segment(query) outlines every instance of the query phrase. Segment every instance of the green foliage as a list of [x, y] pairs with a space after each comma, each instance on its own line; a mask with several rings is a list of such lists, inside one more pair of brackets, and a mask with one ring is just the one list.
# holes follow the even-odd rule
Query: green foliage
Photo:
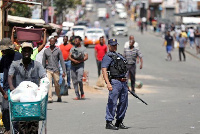
[[25, 4], [13, 3], [11, 9], [9, 10], [9, 14], [14, 16], [25, 17], [29, 18], [33, 15], [32, 14], [30, 7], [29, 7], [26, 5]]
[[56, 7], [55, 9], [57, 10], [57, 14], [61, 14], [62, 12], [63, 11], [67, 9], [68, 8], [74, 8], [77, 6], [75, 5], [81, 4], [81, 0], [54, 0], [54, 3]]

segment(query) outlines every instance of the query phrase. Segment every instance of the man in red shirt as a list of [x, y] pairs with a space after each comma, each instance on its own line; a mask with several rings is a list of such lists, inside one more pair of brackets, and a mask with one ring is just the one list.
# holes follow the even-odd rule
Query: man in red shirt
[[68, 43], [68, 36], [65, 36], [63, 39], [63, 41], [64, 43], [60, 45], [60, 49], [62, 53], [66, 68], [67, 78], [67, 82], [69, 90], [71, 88], [70, 85], [70, 75], [71, 63], [72, 62], [68, 59], [70, 51], [73, 46], [72, 44]]
[[100, 76], [101, 67], [101, 63], [104, 56], [107, 52], [107, 46], [108, 45], [104, 44], [104, 40], [103, 37], [100, 37], [99, 42], [100, 40], [100, 44], [97, 44], [95, 47], [95, 55], [97, 64], [98, 72], [98, 76]]

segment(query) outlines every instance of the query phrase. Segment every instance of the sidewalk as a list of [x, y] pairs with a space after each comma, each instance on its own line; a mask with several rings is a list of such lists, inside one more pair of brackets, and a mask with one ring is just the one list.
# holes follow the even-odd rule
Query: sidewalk
[[200, 60], [200, 54], [196, 54], [196, 48], [191, 49], [190, 50], [189, 43], [185, 49], [185, 52], [196, 58]]

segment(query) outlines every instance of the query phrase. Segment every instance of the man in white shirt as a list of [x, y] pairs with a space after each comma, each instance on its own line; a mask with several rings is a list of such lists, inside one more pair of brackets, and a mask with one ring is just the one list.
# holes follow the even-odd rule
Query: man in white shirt
[[134, 41], [134, 48], [139, 50], [139, 44], [136, 42], [135, 41], [134, 36], [132, 35], [129, 36], [129, 41], [126, 42], [124, 46], [124, 50], [125, 48], [129, 48], [130, 44], [129, 46], [131, 40]]

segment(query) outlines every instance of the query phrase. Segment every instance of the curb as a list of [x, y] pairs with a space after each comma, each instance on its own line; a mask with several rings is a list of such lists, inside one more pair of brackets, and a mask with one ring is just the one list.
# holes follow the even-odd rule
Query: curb
[[192, 53], [186, 50], [184, 51], [193, 57], [199, 60], [200, 60], [200, 57], [199, 57]]

